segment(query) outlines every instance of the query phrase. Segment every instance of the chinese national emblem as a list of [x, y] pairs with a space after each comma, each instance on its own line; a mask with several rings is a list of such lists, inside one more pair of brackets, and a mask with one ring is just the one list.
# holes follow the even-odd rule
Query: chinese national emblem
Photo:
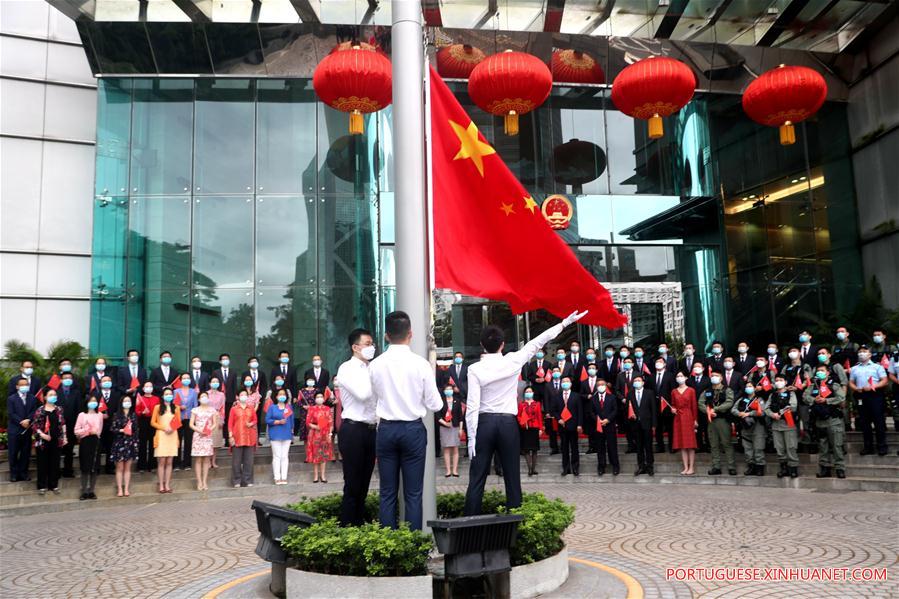
[[551, 195], [545, 199], [542, 205], [542, 213], [552, 229], [557, 230], [562, 230], [567, 229], [573, 216], [573, 207], [568, 198], [562, 195]]

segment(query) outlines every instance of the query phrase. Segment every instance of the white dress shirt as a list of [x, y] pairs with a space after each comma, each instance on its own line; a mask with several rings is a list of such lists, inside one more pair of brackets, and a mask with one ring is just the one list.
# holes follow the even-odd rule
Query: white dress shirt
[[468, 386], [466, 421], [470, 456], [474, 456], [479, 413], [493, 413], [518, 415], [518, 395], [517, 390], [518, 378], [522, 367], [532, 359], [538, 350], [561, 333], [564, 327], [560, 322], [527, 343], [521, 350], [504, 355], [496, 353], [482, 355], [480, 361], [468, 367]]
[[[422, 357], [412, 352], [409, 346], [404, 344], [394, 344], [369, 364], [369, 370], [373, 397], [377, 404], [376, 412], [379, 419], [399, 421], [414, 421], [425, 417], [429, 411], [436, 412], [443, 409], [443, 400], [436, 386], [434, 372], [429, 362]], [[337, 378], [343, 386], [342, 377]]]
[[368, 364], [354, 356], [349, 360], [343, 363], [338, 369], [337, 376], [339, 383], [342, 412], [342, 418], [376, 425], [377, 417], [375, 401], [373, 397], [372, 388]]

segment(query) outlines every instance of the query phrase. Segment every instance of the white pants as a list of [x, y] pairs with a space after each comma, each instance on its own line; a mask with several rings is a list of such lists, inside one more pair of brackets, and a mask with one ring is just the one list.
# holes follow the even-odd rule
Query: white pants
[[272, 440], [271, 443], [273, 475], [275, 480], [286, 480], [287, 476], [289, 460], [289, 451], [291, 440]]

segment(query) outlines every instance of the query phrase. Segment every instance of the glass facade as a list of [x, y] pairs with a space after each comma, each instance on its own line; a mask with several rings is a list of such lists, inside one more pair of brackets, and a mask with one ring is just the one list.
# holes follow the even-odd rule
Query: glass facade
[[[367, 117], [364, 136], [348, 136], [346, 116], [317, 102], [309, 79], [213, 79], [102, 78], [99, 96], [91, 337], [92, 350], [116, 358], [133, 346], [152, 356], [164, 348], [173, 351], [177, 365], [196, 352], [209, 362], [228, 351], [238, 363], [255, 352], [267, 363], [284, 347], [303, 360], [318, 352], [331, 365], [346, 356], [345, 334], [357, 325], [378, 330], [395, 297], [391, 110]], [[758, 126], [744, 116], [738, 95], [701, 93], [679, 114], [665, 119], [665, 137], [649, 140], [645, 126], [615, 110], [608, 86], [556, 87], [545, 105], [521, 119], [519, 136], [504, 136], [501, 121], [474, 108], [462, 83], [450, 84], [482, 132], [538, 202], [556, 193], [566, 196], [576, 208], [569, 227], [559, 232], [588, 270], [607, 286], [632, 323], [618, 331], [573, 326], [560, 341], [656, 343], [666, 338], [687, 338], [702, 348], [717, 338], [732, 346], [739, 337], [760, 347], [770, 339], [786, 342], [808, 321], [851, 310], [861, 286], [849, 144], [844, 105], [828, 102], [817, 117], [797, 128], [798, 144], [781, 148], [775, 130]], [[543, 328], [552, 317], [539, 311], [516, 317], [503, 305], [439, 290], [435, 295], [435, 337], [439, 354], [456, 348], [477, 356], [479, 331], [489, 321], [507, 329], [511, 346]], [[552, 282], [551, 256], [522, 256], [545, 264]]]

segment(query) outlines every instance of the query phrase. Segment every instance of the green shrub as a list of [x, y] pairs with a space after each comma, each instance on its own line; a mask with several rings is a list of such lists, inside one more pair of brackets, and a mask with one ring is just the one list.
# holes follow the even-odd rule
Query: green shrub
[[522, 515], [524, 519], [519, 525], [517, 539], [511, 550], [511, 561], [514, 566], [540, 561], [558, 553], [563, 548], [562, 534], [574, 521], [574, 507], [558, 499], [550, 500], [540, 493], [528, 493], [523, 496], [522, 507], [510, 509], [510, 513]]
[[298, 569], [327, 574], [380, 577], [387, 576], [408, 576], [423, 575], [427, 573], [427, 562], [432, 543], [430, 536], [409, 529], [405, 522], [400, 528], [395, 530], [372, 523], [357, 527], [340, 527], [333, 518], [306, 528], [292, 526], [281, 540], [281, 545], [290, 557], [296, 559]]
[[[288, 504], [286, 508], [307, 514], [321, 521], [333, 518], [339, 520], [342, 497], [338, 492], [314, 498], [303, 496], [298, 503]], [[379, 495], [371, 492], [365, 499], [365, 522], [377, 522], [379, 518]]]

